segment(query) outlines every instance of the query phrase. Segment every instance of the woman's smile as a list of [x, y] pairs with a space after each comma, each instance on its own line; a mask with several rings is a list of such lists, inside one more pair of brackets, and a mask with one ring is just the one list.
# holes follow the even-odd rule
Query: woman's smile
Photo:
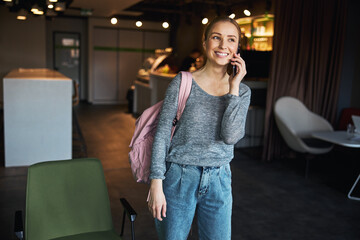
[[206, 54], [207, 52], [208, 61], [224, 67], [228, 64], [236, 51], [238, 46], [239, 37], [238, 36], [239, 34], [237, 29], [232, 23], [226, 22], [217, 22], [213, 27], [209, 35], [208, 39], [204, 41], [204, 47]]
[[220, 51], [215, 51], [215, 54], [219, 57], [223, 58], [224, 57], [228, 57], [229, 55], [229, 53]]

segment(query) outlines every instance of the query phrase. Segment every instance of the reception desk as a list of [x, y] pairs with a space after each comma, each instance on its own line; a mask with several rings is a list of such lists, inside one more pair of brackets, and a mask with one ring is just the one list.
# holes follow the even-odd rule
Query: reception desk
[[7, 74], [3, 80], [4, 88], [4, 132], [5, 154], [5, 166], [25, 166], [44, 161], [66, 159], [72, 159], [72, 80], [57, 72], [49, 69], [16, 69]]

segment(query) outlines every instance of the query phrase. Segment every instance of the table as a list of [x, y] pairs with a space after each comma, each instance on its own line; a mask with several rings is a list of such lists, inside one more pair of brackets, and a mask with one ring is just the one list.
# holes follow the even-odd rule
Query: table
[[[357, 134], [350, 138], [347, 132], [345, 131], [329, 131], [323, 132], [325, 131], [321, 132], [313, 132], [311, 135], [312, 137], [325, 141], [336, 144], [341, 146], [355, 148], [360, 148], [360, 138], [359, 134]], [[356, 197], [351, 195], [356, 186], [360, 179], [360, 173], [359, 175], [355, 181], [348, 194], [348, 198], [354, 200], [360, 200], [360, 197]]]
[[72, 80], [68, 78], [56, 71], [48, 69], [16, 69], [8, 73], [4, 78], [4, 132], [5, 154], [5, 167], [24, 166], [31, 165], [38, 162], [54, 160], [72, 159]]
[[356, 134], [352, 139], [349, 139], [349, 137], [346, 131], [323, 131], [321, 132], [314, 132], [310, 135], [315, 138], [325, 141], [329, 142], [346, 147], [356, 148], [360, 148], [360, 135]]

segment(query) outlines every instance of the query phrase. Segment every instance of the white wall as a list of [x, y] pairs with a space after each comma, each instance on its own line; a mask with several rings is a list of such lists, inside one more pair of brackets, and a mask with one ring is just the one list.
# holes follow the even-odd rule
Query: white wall
[[21, 21], [16, 19], [17, 14], [9, 12], [8, 8], [1, 5], [0, 8], [0, 77], [1, 81], [0, 88], [0, 100], [2, 106], [3, 98], [3, 88], [2, 79], [10, 70], [17, 68], [46, 68], [46, 50], [45, 17], [38, 17], [28, 16], [27, 21]]
[[[94, 87], [97, 86], [95, 78], [95, 68], [94, 64], [101, 58], [94, 59], [95, 54], [94, 53], [95, 39], [94, 35], [96, 31], [94, 29], [99, 29], [108, 30], [113, 29], [119, 32], [124, 32], [128, 31], [131, 32], [135, 31], [140, 33], [143, 32], [153, 31], [170, 32], [162, 28], [161, 23], [157, 22], [148, 22], [144, 21], [143, 26], [139, 28], [135, 26], [135, 20], [122, 20], [121, 18], [115, 26], [110, 23], [110, 19], [100, 18], [89, 18], [88, 25], [88, 34], [89, 38], [88, 47], [88, 74], [89, 80], [88, 87], [89, 85], [88, 94], [89, 98], [88, 99], [89, 102], [100, 104], [107, 104], [126, 103], [124, 91], [126, 91], [131, 84], [131, 82], [135, 80], [137, 71], [134, 71], [134, 69], [128, 69], [133, 76], [131, 80], [124, 80], [119, 77], [121, 69], [124, 70], [121, 62], [123, 62], [121, 56], [117, 57], [120, 66], [116, 66], [115, 72], [117, 73], [116, 79], [117, 83], [112, 85], [116, 86], [117, 90], [121, 91], [115, 100], [111, 100], [107, 99], [103, 101], [96, 99], [95, 92], [96, 91]], [[131, 39], [131, 34], [128, 35], [129, 41], [138, 42], [142, 42], [142, 39]], [[133, 63], [137, 70], [139, 69], [141, 64], [141, 59], [140, 62], [137, 61]], [[104, 41], [108, 41], [111, 39], [104, 39], [105, 37], [109, 38], [109, 36], [96, 36], [99, 37]], [[157, 46], [151, 44], [147, 42], [146, 47], [152, 47]], [[112, 46], [115, 47], [134, 47], [127, 44], [124, 44], [127, 46]], [[159, 44], [163, 46], [162, 48], [169, 47], [168, 43], [167, 45]], [[103, 79], [98, 79], [98, 81], [103, 81]], [[106, 80], [104, 82], [100, 84], [106, 84]], [[122, 42], [120, 38], [118, 43]], [[126, 36], [125, 38], [122, 40], [126, 40]], [[112, 60], [110, 59], [110, 65]], [[146, 35], [140, 34], [144, 36]]]

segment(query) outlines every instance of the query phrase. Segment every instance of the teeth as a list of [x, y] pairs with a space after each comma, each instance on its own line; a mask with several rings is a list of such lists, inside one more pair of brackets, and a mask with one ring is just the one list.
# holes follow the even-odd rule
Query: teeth
[[225, 53], [217, 52], [215, 53], [221, 56], [227, 56], [229, 54]]

